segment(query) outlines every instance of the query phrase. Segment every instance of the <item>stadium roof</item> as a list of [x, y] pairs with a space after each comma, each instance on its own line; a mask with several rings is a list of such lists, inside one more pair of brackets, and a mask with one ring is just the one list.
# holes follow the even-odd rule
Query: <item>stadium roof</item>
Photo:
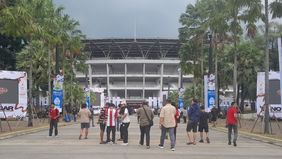
[[90, 59], [97, 58], [120, 59], [138, 58], [147, 59], [151, 59], [174, 58], [180, 58], [178, 53], [180, 48], [180, 43], [178, 39], [95, 39], [93, 40], [85, 40], [83, 41], [85, 45], [84, 51], [91, 52]]

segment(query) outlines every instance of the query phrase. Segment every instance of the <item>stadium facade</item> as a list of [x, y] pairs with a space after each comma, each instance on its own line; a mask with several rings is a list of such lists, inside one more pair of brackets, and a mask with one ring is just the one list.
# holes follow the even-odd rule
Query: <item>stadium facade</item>
[[84, 40], [85, 47], [84, 51], [90, 52], [90, 57], [87, 61], [88, 67], [88, 76], [77, 72], [76, 77], [83, 85], [88, 78], [90, 88], [98, 88], [104, 90], [105, 96], [112, 97], [119, 97], [129, 102], [132, 101], [139, 101], [151, 99], [156, 99], [161, 103], [163, 99], [167, 97], [168, 91], [180, 90], [178, 88], [185, 88], [191, 81], [192, 76], [188, 75], [182, 76], [179, 65], [179, 54], [180, 44], [179, 40], [173, 39], [97, 39], [93, 40]]

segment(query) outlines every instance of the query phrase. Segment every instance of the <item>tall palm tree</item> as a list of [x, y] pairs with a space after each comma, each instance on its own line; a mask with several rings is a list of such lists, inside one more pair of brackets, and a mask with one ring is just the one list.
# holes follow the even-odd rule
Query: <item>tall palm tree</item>
[[237, 57], [238, 59], [237, 50], [237, 45], [240, 41], [240, 37], [243, 33], [243, 30], [241, 24], [243, 22], [247, 23], [247, 29], [249, 34], [247, 35], [253, 36], [256, 32], [256, 27], [254, 24], [256, 21], [261, 15], [261, 5], [260, 0], [235, 0], [237, 1], [231, 0], [227, 0], [226, 3], [226, 7], [225, 9], [227, 14], [230, 21], [230, 30], [232, 34], [233, 43], [234, 47], [234, 59], [233, 80], [233, 95], [234, 101], [238, 101], [238, 91], [240, 90], [237, 90], [238, 86], [238, 71], [237, 73], [238, 62]]

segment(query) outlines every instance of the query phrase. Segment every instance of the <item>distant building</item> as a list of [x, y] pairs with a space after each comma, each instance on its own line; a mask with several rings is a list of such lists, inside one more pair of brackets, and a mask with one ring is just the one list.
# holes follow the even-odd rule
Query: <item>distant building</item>
[[[154, 98], [163, 101], [167, 96], [167, 92], [177, 90], [182, 87], [185, 88], [187, 84], [191, 82], [192, 75], [182, 77], [179, 65], [179, 54], [180, 44], [179, 40], [173, 39], [136, 39], [138, 40], [130, 39], [96, 39], [94, 40], [84, 40], [85, 50], [90, 53], [90, 58], [86, 63], [88, 64], [89, 68], [87, 79], [90, 78], [89, 85], [92, 88], [102, 88], [106, 97], [119, 97], [129, 102], [139, 101], [152, 99]], [[76, 77], [81, 83], [83, 86], [85, 83], [86, 75], [77, 72]]]

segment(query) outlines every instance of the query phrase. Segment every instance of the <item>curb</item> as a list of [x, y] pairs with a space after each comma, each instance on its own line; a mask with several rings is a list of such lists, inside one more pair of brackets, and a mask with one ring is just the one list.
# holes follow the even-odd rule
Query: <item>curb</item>
[[[38, 132], [49, 129], [49, 125], [44, 125], [46, 126], [42, 126], [28, 129], [21, 130], [10, 132], [5, 133], [1, 134], [0, 135], [0, 140], [2, 140], [11, 138], [24, 135], [29, 134], [35, 133]], [[76, 123], [61, 123], [63, 124], [59, 124], [58, 127], [62, 127], [74, 124]]]
[[[239, 135], [241, 135], [243, 137], [258, 141], [259, 141], [270, 144], [282, 147], [282, 139], [278, 139], [271, 137], [263, 135], [257, 134], [252, 133], [240, 130], [237, 131], [239, 131]], [[214, 127], [210, 129], [226, 133], [228, 132], [226, 128], [222, 127], [218, 127], [214, 128]]]

